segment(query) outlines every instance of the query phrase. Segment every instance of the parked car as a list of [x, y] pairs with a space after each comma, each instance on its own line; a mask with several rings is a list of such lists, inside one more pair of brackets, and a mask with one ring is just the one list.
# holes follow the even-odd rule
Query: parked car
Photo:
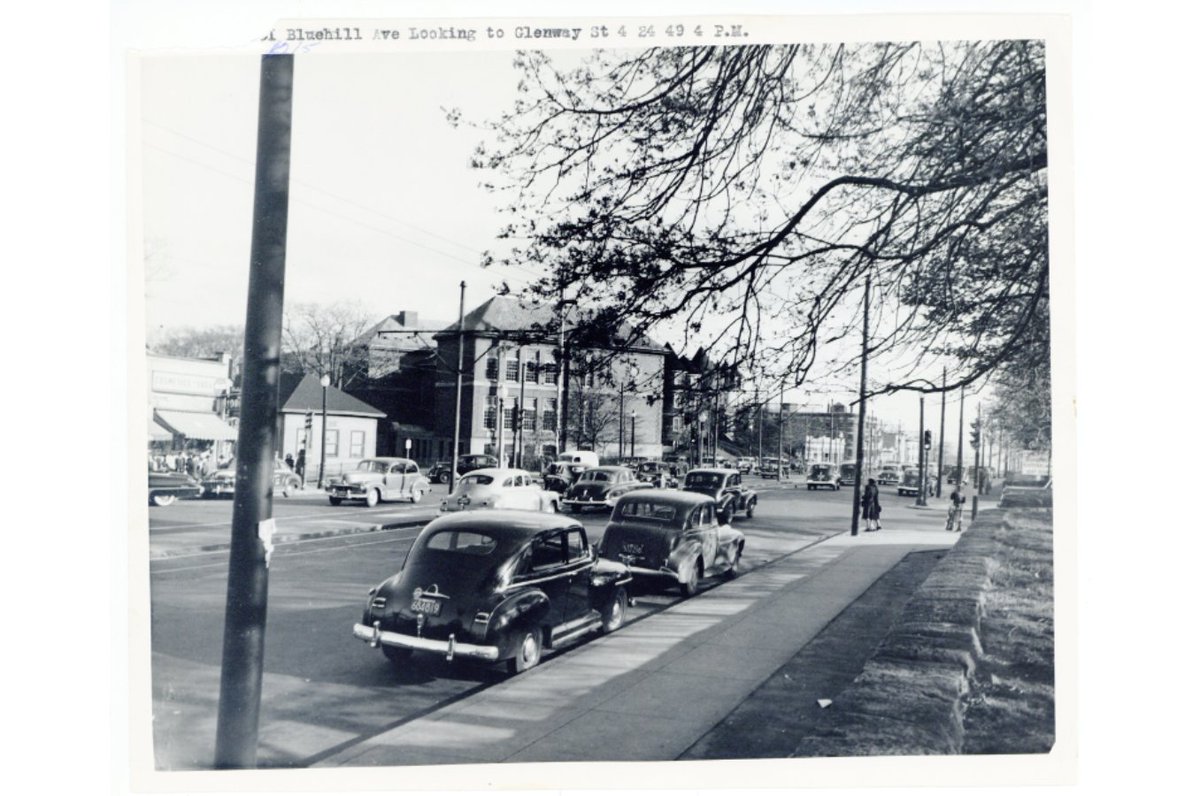
[[[897, 494], [901, 496], [916, 496], [921, 492], [920, 477], [920, 468], [911, 467], [904, 470], [902, 479], [897, 488]], [[925, 487], [927, 496], [933, 495], [936, 488], [936, 476], [931, 470], [925, 477]]]
[[566, 492], [562, 502], [570, 511], [577, 512], [589, 508], [611, 508], [618, 497], [632, 490], [649, 488], [649, 484], [638, 480], [629, 468], [618, 466], [604, 466], [586, 470]]
[[545, 490], [535, 482], [531, 474], [523, 470], [504, 468], [485, 468], [470, 472], [460, 478], [453, 492], [442, 499], [440, 509], [444, 512], [483, 509], [515, 509], [545, 512], [559, 512], [561, 497], [557, 492]]
[[662, 461], [647, 460], [639, 463], [635, 471], [636, 478], [658, 488], [674, 488], [678, 486], [678, 480], [672, 473], [672, 466]]
[[360, 461], [355, 470], [344, 473], [341, 477], [330, 480], [326, 488], [330, 504], [336, 506], [347, 500], [363, 500], [368, 507], [372, 507], [382, 500], [407, 499], [414, 503], [419, 502], [430, 489], [430, 482], [420, 471], [415, 461], [406, 458], [376, 457]]
[[738, 573], [745, 542], [745, 535], [719, 519], [716, 501], [708, 495], [678, 490], [644, 490], [627, 494], [618, 499], [600, 545], [600, 555], [607, 559], [625, 564], [636, 579], [652, 584], [666, 582], [677, 584], [685, 597], [694, 594], [702, 577], [723, 574], [732, 578]]
[[[780, 470], [780, 460], [774, 457], [764, 457], [758, 467], [757, 472], [760, 477], [767, 478], [778, 478]], [[787, 468], [786, 463], [783, 468], [786, 472]]]
[[490, 662], [505, 661], [513, 674], [533, 667], [541, 660], [543, 649], [559, 649], [593, 632], [611, 633], [624, 623], [630, 574], [625, 565], [600, 558], [588, 541], [586, 530], [576, 521], [545, 513], [502, 511], [473, 511], [439, 517], [425, 527], [411, 547], [399, 572], [372, 589], [360, 622], [353, 625], [354, 636], [381, 650], [391, 663], [402, 666], [415, 651], [437, 653], [448, 660], [459, 657]]
[[179, 498], [196, 498], [203, 494], [204, 490], [202, 485], [193, 478], [184, 473], [166, 472], [158, 472], [150, 471], [148, 475], [148, 504], [163, 507], [173, 504]]
[[755, 464], [755, 460], [751, 457], [740, 457], [736, 463], [736, 468], [744, 475], [749, 474], [754, 470]]
[[735, 513], [744, 511], [746, 518], [752, 518], [757, 504], [757, 496], [755, 491], [742, 483], [741, 474], [735, 469], [697, 469], [689, 472], [685, 477], [682, 488], [686, 491], [707, 495], [715, 500], [719, 519], [723, 524], [731, 521]]
[[548, 464], [542, 475], [543, 485], [548, 490], [556, 492], [562, 496], [568, 489], [582, 473], [588, 469], [587, 465], [562, 461], [556, 461]]
[[840, 486], [854, 486], [858, 481], [858, 467], [856, 463], [851, 462], [841, 464], [839, 468], [838, 480]]
[[[499, 460], [494, 456], [485, 454], [466, 454], [458, 457], [456, 466], [457, 474], [461, 476], [469, 472], [484, 468], [494, 468], [500, 466]], [[449, 484], [451, 480], [450, 462], [439, 462], [429, 469], [427, 477], [431, 483]]]
[[[232, 497], [235, 491], [236, 479], [236, 466], [230, 466], [215, 471], [201, 481], [204, 498], [214, 498], [226, 496]], [[302, 488], [302, 483], [300, 477], [282, 462], [277, 460], [273, 473], [273, 487], [276, 492], [286, 497]]]
[[817, 463], [810, 467], [807, 478], [807, 489], [811, 491], [822, 487], [826, 487], [839, 491], [841, 487], [838, 469], [832, 464]]
[[895, 485], [899, 483], [900, 479], [900, 473], [895, 467], [887, 466], [883, 466], [877, 474], [876, 479], [879, 485]]

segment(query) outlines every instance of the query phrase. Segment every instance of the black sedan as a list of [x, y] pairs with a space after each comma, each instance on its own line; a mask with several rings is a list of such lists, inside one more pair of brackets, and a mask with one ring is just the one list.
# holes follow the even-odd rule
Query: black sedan
[[683, 490], [711, 496], [716, 502], [718, 514], [722, 522], [730, 522], [736, 512], [744, 512], [747, 518], [752, 518], [757, 504], [757, 493], [743, 483], [741, 473], [735, 469], [714, 469], [698, 469], [688, 472], [684, 479]]
[[171, 505], [179, 498], [195, 498], [203, 495], [204, 489], [200, 483], [187, 474], [170, 472], [148, 472], [148, 500], [149, 504], [161, 507]]
[[380, 649], [397, 666], [406, 662], [414, 651], [434, 652], [450, 660], [459, 657], [490, 662], [505, 661], [513, 674], [537, 665], [544, 649], [559, 649], [593, 632], [611, 632], [622, 626], [627, 606], [627, 586], [632, 579], [627, 566], [599, 558], [580, 523], [558, 515], [510, 510], [482, 510], [442, 516], [425, 527], [412, 546], [400, 571], [371, 591], [361, 621], [353, 626], [354, 636]]
[[582, 473], [564, 494], [563, 504], [571, 511], [576, 512], [589, 508], [611, 509], [618, 497], [634, 490], [650, 488], [650, 484], [639, 480], [631, 469], [621, 466], [604, 466], [589, 469]]

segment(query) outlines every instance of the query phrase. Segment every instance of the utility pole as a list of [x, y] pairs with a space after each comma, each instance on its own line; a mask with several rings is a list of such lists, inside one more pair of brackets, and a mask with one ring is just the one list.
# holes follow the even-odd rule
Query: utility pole
[[784, 385], [781, 380], [780, 394], [779, 429], [777, 467], [777, 479], [781, 484], [783, 472], [783, 449], [784, 427]]
[[939, 499], [941, 496], [943, 475], [944, 471], [944, 439], [946, 407], [946, 369], [944, 366], [943, 373], [941, 399], [941, 413], [939, 433], [939, 444], [936, 495]]
[[461, 281], [460, 286], [460, 308], [458, 330], [458, 361], [456, 375], [455, 411], [454, 420], [453, 449], [451, 456], [451, 473], [448, 491], [452, 493], [455, 489], [458, 478], [457, 469], [457, 460], [460, 450], [461, 419], [462, 407], [462, 390], [464, 363], [464, 330], [466, 281]]
[[759, 389], [756, 385], [756, 395], [755, 399], [757, 404], [758, 412], [758, 460], [757, 464], [761, 473], [763, 450], [763, 405], [759, 398]]
[[927, 474], [927, 455], [925, 445], [925, 397], [922, 393], [920, 397], [918, 450], [919, 488], [916, 505], [921, 506], [926, 506]]
[[505, 400], [507, 392], [506, 379], [507, 372], [506, 365], [506, 350], [502, 345], [498, 351], [497, 392], [497, 403], [498, 409], [496, 423], [497, 457], [500, 467], [505, 467], [504, 450], [504, 422]]
[[518, 378], [519, 382], [517, 404], [515, 414], [514, 445], [514, 466], [520, 469], [523, 465], [524, 443], [525, 381], [527, 364], [524, 360], [522, 347], [518, 347], [517, 357], [518, 361]]
[[238, 460], [231, 530], [225, 621], [214, 763], [216, 769], [253, 768], [256, 764], [261, 696], [271, 534], [274, 529], [272, 510], [276, 416], [279, 382], [289, 194], [293, 75], [294, 56], [278, 54], [261, 58], [257, 148], [249, 284], [245, 330], [241, 417], [238, 430]]
[[958, 434], [957, 457], [957, 477], [956, 475], [957, 485], [961, 496], [961, 489], [964, 481], [963, 462], [964, 409], [965, 405], [965, 385], [960, 388], [959, 436]]
[[865, 284], [863, 303], [863, 321], [859, 397], [856, 448], [856, 465], [858, 472], [855, 482], [852, 510], [851, 536], [858, 536], [859, 508], [862, 491], [862, 484], [864, 443], [863, 436], [865, 427], [867, 375], [867, 367], [869, 324], [869, 304], [871, 285], [871, 275], [868, 271]]
[[982, 435], [983, 431], [982, 422], [981, 400], [977, 405], [977, 413], [976, 428], [977, 428], [974, 460], [975, 466], [974, 491], [978, 495], [982, 490], [983, 481], [981, 469], [981, 456], [983, 445]]
[[565, 397], [564, 393], [566, 370], [565, 335], [565, 281], [560, 270], [558, 326], [558, 347], [556, 379], [556, 434], [555, 438], [556, 446], [555, 455], [557, 459], [566, 448], [565, 407]]

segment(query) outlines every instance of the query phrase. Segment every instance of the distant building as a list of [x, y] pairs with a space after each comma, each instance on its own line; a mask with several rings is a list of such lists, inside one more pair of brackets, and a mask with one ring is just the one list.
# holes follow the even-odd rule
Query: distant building
[[148, 440], [151, 446], [164, 451], [215, 447], [219, 456], [227, 455], [237, 437], [237, 430], [230, 416], [229, 405], [232, 388], [231, 359], [228, 354], [218, 354], [211, 358], [189, 358], [147, 354], [146, 359], [149, 415], [148, 420]]
[[335, 475], [356, 465], [360, 459], [377, 455], [377, 424], [387, 416], [374, 407], [333, 386], [325, 388], [325, 413], [328, 423], [322, 427], [322, 387], [319, 379], [311, 374], [284, 373], [280, 378], [279, 403], [276, 438], [279, 457], [296, 456], [302, 447], [306, 450], [307, 477], [312, 480], [316, 479], [320, 460], [320, 442], [323, 437], [325, 445], [326, 475]]

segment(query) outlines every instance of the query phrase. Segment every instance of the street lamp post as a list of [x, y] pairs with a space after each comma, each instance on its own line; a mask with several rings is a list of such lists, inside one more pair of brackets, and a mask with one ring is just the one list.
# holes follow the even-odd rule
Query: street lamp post
[[635, 458], [636, 456], [635, 448], [636, 440], [636, 409], [632, 409], [630, 413], [631, 428], [630, 443], [630, 458]]
[[328, 373], [322, 375], [320, 383], [322, 387], [322, 402], [321, 445], [321, 449], [317, 489], [323, 489], [326, 459], [327, 419], [327, 391], [331, 381]]

